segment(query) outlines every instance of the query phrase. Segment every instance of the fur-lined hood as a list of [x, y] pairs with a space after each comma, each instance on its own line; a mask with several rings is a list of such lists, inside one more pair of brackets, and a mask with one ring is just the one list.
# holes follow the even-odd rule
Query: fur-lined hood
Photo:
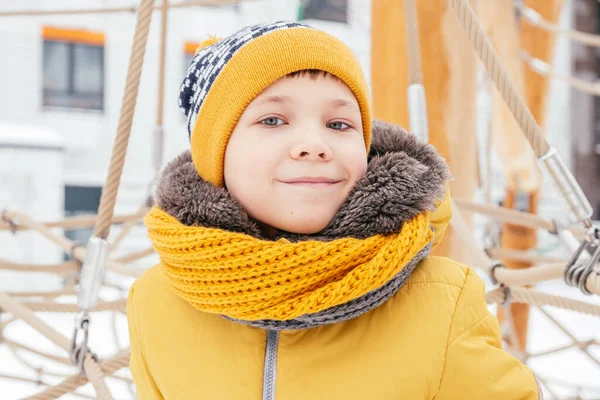
[[[381, 122], [374, 121], [367, 173], [354, 187], [334, 218], [321, 232], [309, 236], [283, 232], [281, 236], [291, 241], [314, 240], [328, 241], [343, 237], [365, 238], [378, 234], [389, 234], [400, 230], [404, 222], [423, 212], [436, 210], [437, 205], [445, 198], [450, 177], [448, 166], [433, 146], [424, 143], [398, 126]], [[229, 194], [227, 190], [204, 181], [198, 174], [193, 164], [190, 152], [186, 151], [168, 164], [158, 178], [155, 199], [157, 206], [188, 226], [201, 226], [217, 228], [247, 234], [264, 239], [257, 224]]]

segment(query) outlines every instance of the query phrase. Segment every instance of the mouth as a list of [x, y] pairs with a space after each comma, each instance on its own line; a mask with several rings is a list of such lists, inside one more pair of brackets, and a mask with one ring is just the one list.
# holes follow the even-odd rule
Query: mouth
[[341, 182], [343, 180], [324, 177], [300, 177], [281, 181], [283, 183], [295, 186], [300, 186], [318, 188], [330, 187]]

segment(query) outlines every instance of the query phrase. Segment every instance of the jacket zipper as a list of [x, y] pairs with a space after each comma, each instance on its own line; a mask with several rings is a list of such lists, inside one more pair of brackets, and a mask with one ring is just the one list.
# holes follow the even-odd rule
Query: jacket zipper
[[263, 393], [262, 400], [274, 400], [275, 398], [276, 370], [279, 335], [279, 331], [272, 331], [267, 331], [266, 344], [264, 368], [263, 387]]

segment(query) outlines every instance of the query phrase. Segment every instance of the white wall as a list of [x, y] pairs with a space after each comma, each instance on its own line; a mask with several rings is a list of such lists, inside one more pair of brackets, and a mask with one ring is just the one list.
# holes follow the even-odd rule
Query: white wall
[[[0, 18], [0, 122], [24, 123], [50, 128], [59, 133], [65, 142], [64, 163], [64, 181], [66, 185], [101, 186], [105, 181], [114, 138], [117, 129], [136, 19], [133, 13]], [[238, 7], [198, 7], [170, 10], [168, 25], [164, 117], [165, 140], [164, 145], [165, 163], [189, 147], [189, 143], [183, 115], [178, 107], [179, 87], [185, 73], [183, 45], [187, 41], [200, 41], [210, 34], [224, 37], [247, 25], [278, 20], [296, 20], [300, 0], [261, 0], [245, 2]], [[105, 32], [105, 111], [42, 108], [42, 57], [43, 51], [42, 28], [45, 25]], [[153, 176], [153, 134], [156, 118], [159, 62], [160, 12], [155, 12], [152, 20], [126, 162], [117, 203], [116, 214], [134, 212], [144, 200], [148, 185]], [[335, 35], [348, 44], [357, 55], [369, 81], [370, 71], [370, 0], [350, 0], [348, 24], [310, 20], [306, 23]], [[87, 7], [92, 8], [131, 6], [130, 0], [86, 0], [85, 5], [76, 0], [30, 1], [11, 4], [10, 9], [62, 9]], [[138, 227], [135, 235], [123, 245], [123, 250], [143, 247], [146, 242], [143, 227]], [[3, 4], [0, 9], [5, 10], [10, 8]]]
[[[0, 48], [2, 59], [9, 61], [0, 63], [3, 91], [0, 95], [0, 120], [32, 123], [52, 127], [63, 135], [67, 148], [65, 163], [67, 184], [99, 185], [104, 181], [120, 110], [135, 22], [135, 14], [113, 14], [3, 18], [0, 24]], [[45, 109], [41, 108], [42, 66], [42, 50], [41, 29], [43, 25], [50, 25], [97, 30], [106, 33], [105, 58], [105, 108], [103, 112], [62, 109]], [[225, 36], [248, 24], [284, 19], [296, 19], [299, 0], [265, 0], [242, 3], [237, 13], [233, 7], [219, 8], [212, 7], [173, 9], [169, 16], [165, 102], [166, 159], [170, 159], [189, 145], [180, 111], [177, 106], [178, 89], [185, 71], [182, 47], [185, 40], [200, 40], [210, 34]], [[125, 186], [129, 182], [136, 186], [151, 179], [152, 136], [156, 115], [160, 14], [156, 13], [153, 17], [131, 139], [124, 180]], [[311, 25], [336, 35], [349, 44], [359, 57], [368, 77], [370, 62], [370, 0], [352, 0], [349, 24], [308, 21]], [[95, 1], [86, 1], [86, 7], [112, 7], [132, 4], [127, 1]], [[54, 8], [82, 8], [81, 2], [64, 0], [51, 2]], [[48, 2], [32, 0], [27, 3], [28, 8], [48, 8]]]
[[[21, 212], [37, 220], [48, 221], [62, 220], [64, 214], [63, 187], [63, 161], [64, 153], [61, 139], [54, 132], [47, 130], [40, 131], [30, 128], [0, 124], [0, 211], [4, 210]], [[57, 263], [62, 260], [62, 251], [42, 235], [32, 231], [21, 231], [14, 233], [7, 231], [0, 231], [0, 259], [27, 264], [48, 264]], [[0, 290], [25, 290], [34, 286], [42, 285], [46, 287], [59, 284], [56, 277], [39, 274], [10, 274], [11, 280], [7, 271], [0, 271]]]

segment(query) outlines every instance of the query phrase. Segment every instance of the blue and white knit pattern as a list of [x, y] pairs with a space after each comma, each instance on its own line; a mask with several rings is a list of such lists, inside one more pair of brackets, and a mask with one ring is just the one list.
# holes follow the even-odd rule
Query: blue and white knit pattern
[[308, 26], [297, 22], [280, 22], [250, 26], [245, 28], [221, 41], [200, 50], [193, 59], [188, 69], [187, 74], [180, 88], [179, 107], [187, 117], [187, 126], [189, 135], [191, 135], [199, 111], [206, 96], [215, 80], [226, 64], [238, 50], [255, 38], [278, 30], [302, 27], [308, 28]]

